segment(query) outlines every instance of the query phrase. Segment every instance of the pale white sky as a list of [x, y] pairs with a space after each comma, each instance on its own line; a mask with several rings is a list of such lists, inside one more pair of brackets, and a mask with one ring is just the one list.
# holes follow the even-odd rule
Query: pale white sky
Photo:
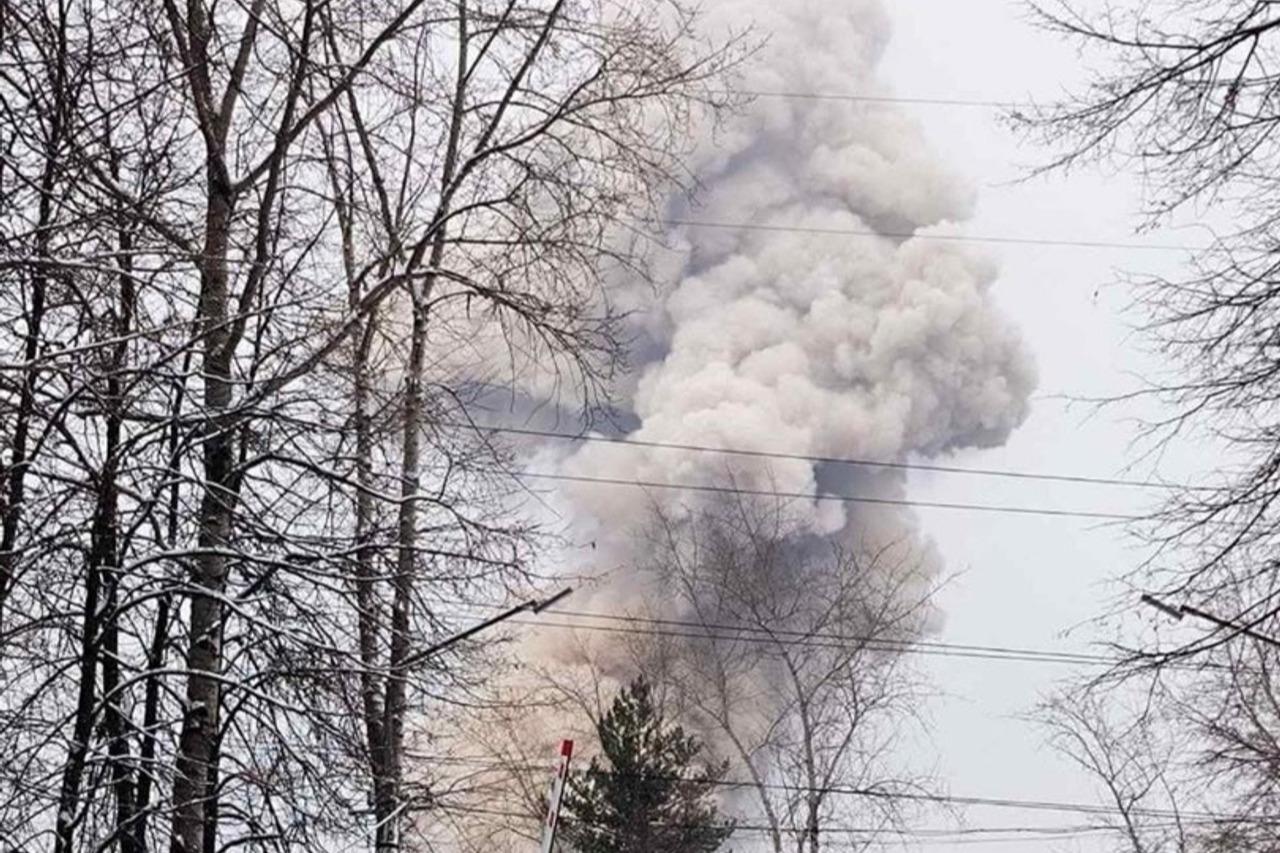
[[[1116, 412], [1066, 406], [1058, 395], [1098, 396], [1135, 387], [1131, 374], [1155, 368], [1129, 335], [1122, 288], [1106, 288], [1120, 269], [1152, 273], [1176, 269], [1178, 253], [1000, 245], [992, 250], [1002, 263], [997, 302], [1019, 324], [1039, 366], [1040, 384], [1030, 418], [1005, 448], [959, 456], [961, 464], [1114, 477], [1133, 459], [1133, 428]], [[927, 510], [919, 513], [958, 576], [942, 594], [943, 641], [1081, 651], [1102, 632], [1089, 623], [1111, 604], [1116, 590], [1106, 582], [1137, 562], [1139, 553], [1121, 530], [1068, 519]], [[932, 705], [933, 739], [938, 774], [953, 794], [1105, 803], [1088, 778], [1044, 747], [1042, 732], [1020, 718], [1071, 669], [1042, 663], [928, 658], [925, 667], [945, 694]], [[881, 69], [883, 78], [901, 97], [1015, 100], [1053, 95], [1083, 74], [1075, 49], [1028, 25], [1023, 6], [1005, 0], [886, 0], [895, 23], [894, 39]], [[1134, 182], [1123, 175], [1087, 173], [1011, 186], [1007, 183], [1045, 152], [1019, 146], [992, 109], [910, 104], [904, 108], [922, 122], [938, 155], [980, 188], [978, 211], [968, 230], [975, 235], [1116, 241], [1132, 240], [1139, 200]], [[1004, 503], [1125, 512], [1142, 505], [1145, 496], [1121, 489], [1028, 484], [982, 478], [933, 475], [912, 477], [912, 499]], [[1105, 839], [964, 844], [953, 849], [984, 853], [1015, 850], [1085, 853], [1117, 849]], [[1086, 823], [1079, 815], [974, 808], [966, 812], [971, 826]], [[1159, 473], [1173, 479], [1193, 473], [1196, 460], [1188, 448], [1164, 461]], [[1141, 237], [1154, 243], [1197, 242], [1195, 233], [1170, 231]], [[920, 849], [950, 849], [946, 843]]]

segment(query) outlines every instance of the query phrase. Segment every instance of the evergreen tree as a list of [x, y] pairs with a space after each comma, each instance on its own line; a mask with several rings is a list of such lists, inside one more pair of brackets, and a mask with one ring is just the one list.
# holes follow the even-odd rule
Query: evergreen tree
[[564, 805], [563, 837], [571, 849], [584, 853], [711, 853], [719, 848], [733, 831], [733, 822], [722, 819], [712, 798], [713, 783], [722, 778], [728, 766], [709, 767], [697, 761], [702, 745], [679, 726], [667, 727], [643, 676], [634, 681], [616, 697], [609, 711], [596, 727], [603, 755], [593, 758], [587, 773], [571, 778]]

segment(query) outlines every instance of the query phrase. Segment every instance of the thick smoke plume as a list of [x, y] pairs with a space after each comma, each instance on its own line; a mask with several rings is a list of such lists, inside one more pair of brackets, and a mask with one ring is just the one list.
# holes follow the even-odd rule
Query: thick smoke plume
[[[682, 199], [670, 205], [675, 255], [669, 286], [638, 322], [637, 372], [622, 401], [637, 423], [629, 437], [650, 441], [720, 446], [816, 456], [898, 460], [1002, 443], [1025, 416], [1035, 372], [1016, 332], [994, 305], [989, 291], [998, 271], [992, 262], [962, 242], [945, 240], [971, 212], [972, 193], [942, 168], [916, 124], [890, 103], [820, 97], [824, 95], [884, 93], [874, 74], [889, 35], [887, 16], [878, 0], [763, 2], [759, 0], [719, 0], [710, 11], [713, 25], [740, 28], [749, 22], [769, 39], [741, 83], [756, 99], [728, 127], [708, 133], [695, 165], [703, 188], [695, 206]], [[754, 461], [703, 453], [591, 444], [560, 462], [565, 472], [657, 483], [723, 483], [731, 469], [734, 486], [783, 492], [902, 496], [906, 477], [898, 472], [774, 459]], [[609, 557], [628, 564], [626, 536], [651, 501], [703, 502], [695, 493], [585, 485], [572, 494], [572, 511]], [[792, 502], [809, 532], [836, 537], [914, 537], [907, 512], [858, 509], [838, 501]]]
[[[960, 223], [971, 214], [972, 193], [941, 166], [918, 126], [890, 103], [811, 97], [826, 94], [886, 95], [874, 73], [889, 35], [886, 14], [878, 0], [718, 0], [709, 10], [712, 25], [737, 30], [750, 23], [769, 40], [744, 73], [742, 89], [760, 94], [726, 127], [706, 131], [694, 165], [702, 189], [696, 204], [674, 199], [667, 211], [672, 260], [657, 295], [642, 287], [622, 295], [635, 310], [633, 372], [619, 399], [628, 436], [641, 441], [715, 446], [804, 456], [903, 460], [1001, 444], [1026, 415], [1035, 372], [1017, 333], [992, 302], [996, 265], [964, 242], [935, 238], [963, 234]], [[646, 569], [663, 558], [639, 532], [656, 505], [667, 519], [735, 510], [734, 497], [694, 491], [581, 483], [556, 491], [560, 514], [571, 521], [573, 539], [595, 545], [561, 555], [567, 574], [610, 569], [598, 586], [575, 593], [572, 607], [686, 618], [687, 602]], [[709, 484], [780, 493], [906, 497], [906, 475], [900, 470], [590, 442], [567, 454], [563, 444], [544, 444], [528, 466], [571, 475], [670, 485]], [[794, 498], [787, 501], [787, 549], [766, 571], [779, 574], [744, 584], [785, 598], [801, 587], [823, 594], [794, 556], [900, 542], [924, 585], [903, 592], [908, 599], [929, 587], [942, 562], [907, 508]], [[590, 672], [583, 696], [603, 695], [589, 678], [603, 674], [624, 682], [635, 674], [636, 652], [625, 632], [573, 635], [550, 629], [528, 633], [523, 655], [561, 681], [572, 681], [578, 664]], [[480, 741], [494, 750], [494, 731], [521, 732], [511, 751], [534, 761], [551, 750], [538, 744], [574, 732], [573, 720], [521, 711], [507, 726], [487, 726]], [[751, 700], [740, 713], [767, 719], [783, 678], [764, 663], [740, 674]], [[722, 754], [734, 753], [710, 728], [704, 733]], [[681, 652], [696, 665], [699, 643], [691, 640]], [[905, 633], [927, 629], [927, 618], [911, 622]], [[901, 589], [889, 578], [866, 589]], [[877, 669], [891, 664], [875, 660], [858, 664]]]

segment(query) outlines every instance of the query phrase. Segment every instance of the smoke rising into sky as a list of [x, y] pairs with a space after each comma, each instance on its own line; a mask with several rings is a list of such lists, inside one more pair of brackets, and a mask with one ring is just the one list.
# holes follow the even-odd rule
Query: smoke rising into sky
[[[711, 26], [739, 28], [749, 21], [769, 39], [745, 70], [740, 85], [757, 96], [728, 126], [707, 138], [694, 163], [703, 188], [695, 203], [672, 201], [670, 239], [679, 256], [656, 303], [637, 320], [637, 376], [621, 403], [636, 417], [635, 439], [890, 460], [1001, 444], [1026, 415], [1035, 371], [1018, 334], [990, 299], [997, 269], [991, 260], [964, 243], [930, 238], [958, 234], [973, 205], [973, 193], [949, 174], [916, 125], [891, 104], [812, 96], [887, 93], [875, 78], [876, 65], [890, 34], [881, 2], [718, 0], [709, 9]], [[672, 484], [724, 482], [731, 463], [735, 486], [795, 493], [850, 493], [900, 497], [906, 482], [902, 473], [812, 464], [802, 460], [743, 461], [714, 454], [589, 444], [560, 463], [570, 473]], [[694, 494], [584, 485], [573, 494], [573, 513], [614, 543], [655, 497], [690, 502]], [[893, 536], [914, 528], [906, 512], [856, 512], [836, 501], [801, 501], [793, 508], [812, 532], [850, 537], [884, 524]]]
[[[756, 97], [724, 127], [702, 131], [693, 166], [701, 188], [695, 201], [673, 197], [667, 212], [669, 248], [656, 294], [643, 285], [618, 296], [633, 314], [632, 373], [617, 390], [628, 437], [643, 441], [779, 452], [801, 456], [903, 460], [1002, 444], [1025, 418], [1036, 375], [1029, 353], [990, 295], [999, 270], [992, 260], [964, 242], [935, 238], [960, 235], [974, 205], [974, 193], [950, 173], [914, 122], [889, 103], [805, 96], [828, 94], [890, 95], [876, 79], [876, 66], [891, 34], [878, 0], [786, 0], [713, 0], [707, 25], [739, 31], [749, 22], [769, 40], [744, 69], [740, 85]], [[571, 540], [595, 547], [564, 554], [555, 569], [574, 575], [604, 571], [601, 584], [575, 592], [572, 607], [593, 611], [642, 611], [668, 618], [687, 618], [688, 600], [663, 587], [642, 529], [656, 501], [672, 518], [726, 499], [706, 492], [564, 482], [547, 498], [569, 523]], [[598, 442], [546, 443], [528, 466], [583, 477], [672, 485], [718, 485], [791, 494], [908, 498], [904, 471]], [[795, 498], [787, 501], [787, 525], [801, 546], [786, 555], [817, 554], [810, 546], [903, 544], [910, 566], [896, 565], [929, 589], [944, 561], [907, 507]], [[526, 636], [525, 655], [570, 680], [576, 663], [623, 682], [634, 676], [637, 659], [626, 634], [547, 631]], [[741, 674], [753, 701], [732, 713], [747, 715], [785, 703], [768, 663]], [[784, 559], [770, 565], [762, 590], [802, 588], [807, 578]], [[536, 724], [547, 743], [570, 724], [550, 713]], [[700, 732], [722, 755], [732, 753], [709, 724]], [[930, 610], [902, 631], [929, 630]], [[924, 589], [901, 587], [907, 599]], [[521, 719], [525, 739], [533, 720]]]

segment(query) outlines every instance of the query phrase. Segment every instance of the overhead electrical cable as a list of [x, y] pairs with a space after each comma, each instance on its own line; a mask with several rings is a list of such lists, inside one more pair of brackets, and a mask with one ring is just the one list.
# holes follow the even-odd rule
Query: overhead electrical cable
[[1115, 658], [1084, 653], [1038, 650], [997, 646], [948, 643], [919, 640], [898, 640], [820, 631], [812, 632], [790, 629], [761, 627], [720, 623], [701, 623], [688, 620], [669, 619], [556, 608], [548, 608], [542, 611], [549, 615], [643, 624], [762, 634], [770, 637], [849, 642], [874, 642], [911, 648], [921, 647], [942, 649], [1004, 653], [1060, 658], [1064, 660], [1115, 663]]
[[[1113, 666], [1122, 662], [1117, 657], [1079, 652], [1070, 652], [991, 645], [949, 643], [937, 641], [900, 639], [823, 631], [806, 631], [782, 628], [766, 628], [757, 626], [616, 614], [553, 607], [543, 610], [543, 618], [536, 620], [514, 618], [508, 621], [512, 624], [594, 630], [611, 629], [610, 623], [620, 623], [626, 627], [612, 630], [628, 633], [686, 637], [697, 639], [727, 639], [753, 638], [780, 645], [826, 647], [861, 645], [869, 649], [942, 654], [1072, 664], [1093, 664]], [[501, 609], [500, 605], [460, 602], [463, 606], [484, 610]], [[591, 621], [549, 622], [547, 616]]]
[[[1013, 827], [1011, 832], [1004, 832], [1004, 828], [994, 828], [995, 837], [982, 838], [977, 836], [994, 834], [981, 828], [949, 830], [913, 830], [902, 827], [858, 827], [824, 822], [819, 828], [823, 834], [870, 837], [854, 846], [833, 848], [839, 850], [865, 850], [869, 844], [884, 846], [891, 843], [888, 839], [897, 839], [896, 846], [906, 839], [916, 844], [967, 844], [1038, 841], [1052, 841], [1124, 832], [1122, 828], [1105, 826], [1086, 826], [1063, 828], [1047, 827], [1039, 831], [1034, 827]], [[533, 822], [539, 821], [539, 817], [526, 812], [451, 804], [442, 808], [457, 813], [509, 818]], [[810, 828], [803, 826], [780, 825], [776, 827], [761, 823], [738, 822], [733, 825], [735, 833], [770, 834], [776, 831], [788, 835], [810, 833]], [[655, 823], [654, 826], [677, 827], [684, 825], [672, 823]], [[876, 837], [887, 839], [877, 842]]]
[[[539, 620], [512, 618], [509, 623], [525, 627], [591, 631], [646, 636], [674, 637], [701, 640], [743, 640], [789, 647], [840, 648], [860, 644], [870, 650], [934, 656], [1022, 662], [1117, 667], [1127, 662], [1119, 656], [996, 645], [964, 644], [922, 640], [899, 640], [819, 631], [809, 632], [796, 630], [645, 617], [555, 608], [547, 608]], [[484, 603], [455, 601], [450, 603], [466, 607], [487, 610], [501, 609], [501, 605]], [[1171, 668], [1201, 671], [1209, 664], [1172, 664]], [[548, 616], [591, 621], [549, 621]]]
[[1150, 520], [1147, 515], [1099, 511], [1058, 509], [1045, 507], [1031, 507], [1009, 504], [987, 504], [874, 497], [820, 492], [794, 492], [710, 484], [674, 483], [638, 479], [632, 480], [607, 477], [518, 469], [481, 469], [488, 473], [547, 480], [651, 489], [779, 498], [934, 509], [963, 510], [980, 512], [1083, 519], [1105, 521], [1123, 521], [1136, 522]]
[[784, 451], [753, 449], [632, 438], [627, 436], [561, 432], [524, 427], [443, 421], [437, 425], [448, 428], [467, 429], [483, 432], [545, 438], [575, 442], [594, 442], [638, 447], [707, 453], [757, 458], [804, 461], [812, 463], [991, 477], [1137, 488], [1151, 488], [1175, 490], [1210, 490], [1215, 487], [1157, 481], [1004, 469], [948, 465], [932, 463], [877, 460], [863, 457], [806, 454]]
[[[710, 787], [744, 789], [762, 789], [798, 794], [822, 794], [886, 800], [898, 800], [939, 804], [974, 806], [1042, 812], [1046, 811], [1089, 815], [1122, 817], [1127, 813], [1113, 806], [1081, 802], [930, 793], [915, 791], [891, 791], [842, 785], [814, 786], [761, 782], [750, 780], [668, 776], [663, 778]], [[1254, 817], [1193, 810], [1186, 811], [1137, 806], [1127, 811], [1128, 815], [1187, 822], [1225, 824], [1257, 821]], [[546, 769], [540, 765], [506, 763], [495, 759], [438, 757], [419, 752], [407, 754], [418, 759], [507, 772], [518, 771], [538, 771]], [[853, 832], [874, 831], [849, 828]]]
[[[847, 648], [852, 644], [829, 640], [808, 640], [777, 638], [748, 634], [729, 634], [710, 631], [683, 631], [674, 629], [642, 628], [581, 623], [512, 619], [511, 624], [541, 628], [580, 630], [591, 632], [719, 641], [740, 641], [757, 644], [807, 648]], [[863, 644], [863, 648], [872, 651], [891, 651], [929, 656], [1019, 661], [1041, 663], [1103, 665], [1114, 666], [1120, 664], [1118, 660], [1071, 659], [1063, 656], [989, 652], [927, 647], [915, 647], [871, 640]]]
[[[628, 625], [627, 633], [658, 633], [663, 636], [678, 636], [704, 639], [739, 639], [747, 637], [766, 642], [790, 646], [835, 647], [861, 646], [875, 650], [891, 650], [964, 656], [990, 657], [1051, 663], [1116, 665], [1121, 662], [1118, 658], [1092, 654], [1016, 648], [1011, 647], [902, 640], [820, 632], [807, 633], [795, 630], [769, 629], [721, 624], [701, 624], [689, 621], [611, 615], [548, 609], [546, 615], [585, 618], [602, 622], [620, 622]], [[516, 619], [513, 624], [552, 626], [590, 630], [607, 627], [588, 622], [554, 622]]]
[[1035, 107], [1034, 102], [1026, 101], [1022, 102], [940, 97], [922, 97], [842, 93], [808, 92], [742, 89], [718, 90], [718, 94], [736, 95], [754, 98], [770, 98], [788, 100], [845, 102], [857, 103], [970, 107], [993, 109], [1014, 109]]
[[640, 224], [651, 227], [669, 228], [673, 226], [730, 230], [907, 240], [913, 239], [922, 241], [1068, 248], [1179, 252], [1228, 252], [1228, 247], [1216, 245], [1161, 244], [1083, 239], [1068, 239], [990, 235], [932, 233], [915, 230], [907, 231], [881, 230], [865, 228], [807, 226], [739, 221], [723, 221], [680, 218], [667, 218], [660, 220], [636, 220]]
[[[860, 644], [868, 649], [932, 655], [1046, 663], [1097, 665], [1113, 667], [1126, 662], [1119, 656], [997, 645], [965, 644], [936, 641], [878, 638], [863, 635], [715, 623], [702, 623], [689, 620], [669, 619], [556, 608], [543, 610], [544, 616], [591, 620], [551, 622], [544, 618], [536, 620], [513, 618], [508, 623], [524, 626], [716, 640], [745, 639], [784, 646], [834, 648]], [[447, 603], [483, 610], [502, 610], [502, 605], [476, 602], [454, 601]], [[1201, 671], [1207, 664], [1172, 666]], [[620, 623], [627, 627], [614, 627], [607, 623]]]

